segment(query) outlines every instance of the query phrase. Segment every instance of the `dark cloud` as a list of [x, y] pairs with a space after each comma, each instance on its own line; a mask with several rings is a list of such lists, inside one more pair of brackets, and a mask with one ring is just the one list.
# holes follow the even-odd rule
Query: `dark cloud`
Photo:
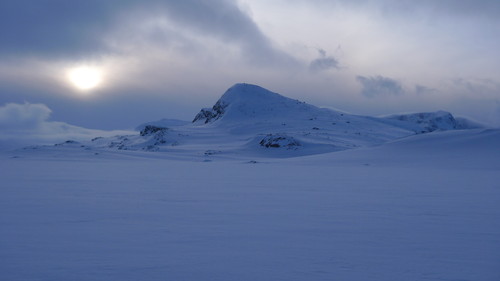
[[220, 39], [226, 42], [237, 43], [243, 50], [245, 54], [250, 55], [252, 60], [257, 63], [268, 62], [283, 62], [291, 58], [272, 47], [270, 40], [263, 34], [251, 18], [240, 10], [238, 6], [232, 1], [217, 0], [213, 1], [191, 0], [183, 1], [172, 1], [165, 5], [165, 12], [177, 22], [190, 27], [203, 34], [207, 33]]
[[370, 98], [378, 96], [391, 96], [400, 95], [404, 93], [402, 85], [397, 81], [393, 79], [381, 76], [369, 77], [361, 76], [357, 76], [356, 79], [362, 86], [362, 91], [361, 93], [365, 96]]
[[[274, 48], [269, 40], [259, 29], [250, 17], [239, 9], [235, 1], [221, 0], [206, 1], [202, 0], [92, 0], [78, 1], [56, 0], [17, 0], [15, 1], [0, 1], [0, 37], [3, 41], [0, 45], [0, 56], [9, 56], [29, 55], [41, 57], [69, 57], [73, 59], [82, 56], [97, 56], [104, 53], [116, 51], [107, 43], [114, 32], [124, 25], [136, 26], [152, 17], [165, 17], [179, 27], [173, 30], [191, 30], [202, 36], [208, 36], [229, 44], [235, 44], [254, 62], [279, 62], [294, 61], [290, 57]], [[162, 29], [157, 29], [154, 37], [162, 38]], [[152, 36], [149, 43], [155, 43]], [[164, 37], [172, 35], [167, 33]], [[162, 44], [166, 40], [160, 40]]]
[[335, 69], [339, 69], [339, 64], [338, 60], [331, 56], [327, 56], [326, 51], [322, 49], [318, 49], [319, 54], [319, 58], [316, 59], [312, 61], [311, 62], [309, 67], [312, 72], [318, 72], [328, 70], [333, 68]]
[[89, 52], [102, 51], [105, 47], [102, 42], [103, 36], [110, 27], [113, 20], [112, 14], [120, 7], [115, 0], [103, 1], [90, 0], [82, 1], [44, 0], [17, 0], [15, 1], [0, 1], [0, 37], [2, 41], [0, 48], [1, 55], [13, 55], [54, 56], [74, 55]]

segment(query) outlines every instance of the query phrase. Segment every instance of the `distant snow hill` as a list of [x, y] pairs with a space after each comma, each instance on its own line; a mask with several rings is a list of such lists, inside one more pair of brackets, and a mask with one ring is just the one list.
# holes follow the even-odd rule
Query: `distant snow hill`
[[165, 119], [140, 125], [138, 134], [118, 136], [107, 138], [95, 138], [87, 142], [79, 142], [69, 141], [55, 146], [59, 148], [70, 147], [93, 151], [110, 150], [157, 151], [209, 157], [230, 157], [236, 155], [249, 155], [268, 157], [290, 157], [338, 151], [352, 148], [372, 146], [413, 135], [438, 131], [480, 128], [480, 125], [464, 119], [457, 119], [451, 113], [440, 111], [436, 112], [396, 115], [380, 118], [355, 115], [318, 107], [296, 100], [291, 99], [258, 86], [249, 84], [236, 84], [227, 90], [212, 108], [204, 108], [196, 115], [191, 123], [182, 121]]

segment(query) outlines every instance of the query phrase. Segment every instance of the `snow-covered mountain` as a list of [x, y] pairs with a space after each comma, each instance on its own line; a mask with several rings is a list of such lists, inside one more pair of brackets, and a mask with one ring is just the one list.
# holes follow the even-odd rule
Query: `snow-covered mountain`
[[126, 135], [109, 138], [95, 138], [85, 143], [67, 142], [58, 145], [58, 147], [70, 146], [90, 150], [129, 150], [160, 151], [208, 157], [239, 155], [249, 155], [279, 157], [289, 157], [337, 151], [351, 148], [372, 146], [412, 135], [437, 131], [478, 128], [476, 124], [455, 118], [447, 112], [420, 113], [390, 116], [382, 118], [354, 115], [328, 109], [321, 108], [297, 100], [291, 99], [258, 86], [249, 84], [236, 84], [225, 92], [219, 100], [210, 108], [204, 108], [195, 117], [191, 123], [167, 119], [143, 124], [138, 127], [139, 133], [135, 135]]
[[444, 111], [438, 111], [436, 112], [429, 112], [421, 113], [405, 114], [393, 115], [386, 117], [387, 119], [401, 121], [401, 126], [407, 126], [413, 130], [417, 133], [426, 133], [436, 131], [438, 131], [468, 129], [481, 128], [481, 124], [477, 124], [469, 120], [462, 118], [455, 118], [451, 113]]
[[196, 116], [192, 122], [196, 124], [203, 124], [212, 123], [219, 121], [218, 123], [246, 123], [265, 122], [273, 124], [281, 122], [315, 118], [322, 115], [326, 115], [330, 118], [334, 118], [340, 114], [333, 111], [321, 109], [303, 102], [285, 97], [256, 85], [246, 84], [236, 84], [227, 90], [212, 108], [204, 108]]

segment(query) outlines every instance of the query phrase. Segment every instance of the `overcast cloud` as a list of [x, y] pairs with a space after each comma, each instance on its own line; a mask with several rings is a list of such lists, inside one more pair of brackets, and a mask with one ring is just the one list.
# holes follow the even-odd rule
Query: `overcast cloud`
[[[273, 48], [271, 42], [259, 29], [249, 16], [241, 11], [234, 1], [218, 0], [207, 1], [203, 0], [105, 0], [66, 1], [62, 0], [21, 0], [17, 1], [0, 1], [0, 35], [2, 39], [0, 46], [0, 55], [18, 56], [18, 55], [50, 57], [92, 57], [119, 51], [110, 42], [114, 36], [113, 32], [119, 32], [121, 27], [141, 26], [145, 22], [166, 20], [182, 33], [190, 30], [200, 35], [238, 45], [246, 55], [260, 62], [276, 63], [294, 60], [285, 54]], [[154, 35], [147, 38], [151, 44], [157, 43], [162, 44], [169, 42], [162, 39], [173, 35], [170, 28], [158, 24], [152, 26]], [[131, 30], [143, 33], [146, 30]]]
[[[347, 0], [328, 1], [324, 0], [215, 0], [211, 1], [197, 0], [95, 0], [75, 1], [53, 0], [0, 1], [0, 105], [29, 102], [44, 104], [51, 109], [54, 120], [92, 128], [113, 129], [133, 128], [138, 124], [160, 118], [192, 119], [200, 107], [211, 106], [227, 88], [238, 82], [255, 83], [286, 95], [322, 106], [335, 107], [359, 114], [388, 114], [404, 111], [447, 110], [491, 124], [497, 124], [500, 83], [500, 19], [500, 1], [445, 0], [441, 1]], [[67, 69], [80, 65], [91, 65], [102, 69], [105, 74], [102, 86], [84, 95], [74, 88], [66, 78]]]

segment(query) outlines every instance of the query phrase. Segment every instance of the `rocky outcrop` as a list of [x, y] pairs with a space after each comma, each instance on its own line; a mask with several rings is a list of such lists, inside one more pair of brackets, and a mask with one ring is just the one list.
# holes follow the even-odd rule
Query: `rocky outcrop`
[[211, 108], [204, 108], [197, 114], [192, 122], [194, 123], [201, 122], [205, 124], [212, 122], [222, 117], [223, 116], [228, 105], [224, 102], [220, 100], [210, 109]]
[[147, 136], [160, 133], [163, 134], [165, 134], [168, 130], [168, 128], [164, 127], [160, 127], [151, 125], [147, 125], [140, 131], [140, 135], [143, 136]]
[[262, 146], [268, 148], [277, 148], [296, 149], [301, 146], [300, 142], [299, 142], [295, 139], [293, 137], [282, 134], [269, 134], [263, 138], [259, 143]]

